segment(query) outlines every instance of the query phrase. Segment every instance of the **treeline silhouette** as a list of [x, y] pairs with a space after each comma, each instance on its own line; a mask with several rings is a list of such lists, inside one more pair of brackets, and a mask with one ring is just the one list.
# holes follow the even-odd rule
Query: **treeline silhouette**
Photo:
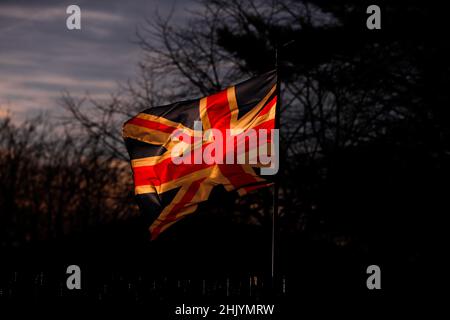
[[41, 116], [19, 125], [13, 123], [10, 118], [0, 119], [0, 230], [2, 246], [19, 246], [31, 241], [59, 238], [69, 233], [80, 232], [94, 225], [105, 224], [115, 219], [119, 219], [135, 214], [136, 210], [133, 206], [130, 186], [131, 182], [128, 165], [116, 159], [106, 152], [98, 140], [75, 134], [73, 129], [68, 126], [56, 126]]

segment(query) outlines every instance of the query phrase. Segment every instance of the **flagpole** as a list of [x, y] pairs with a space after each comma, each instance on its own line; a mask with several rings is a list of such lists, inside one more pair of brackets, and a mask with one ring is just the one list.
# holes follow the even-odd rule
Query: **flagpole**
[[[276, 281], [275, 276], [275, 254], [276, 232], [276, 228], [278, 213], [278, 200], [279, 186], [278, 177], [275, 177], [273, 187], [273, 206], [271, 226], [271, 277], [272, 287], [275, 293], [275, 285]], [[277, 99], [275, 117], [275, 129], [279, 129], [280, 125], [280, 110], [281, 108], [280, 85], [278, 57], [278, 44], [275, 49], [275, 65], [277, 76], [277, 80], [276, 89]], [[277, 158], [278, 164], [277, 162], [278, 168], [280, 165], [280, 158], [278, 153]], [[275, 143], [279, 143], [279, 141], [275, 141]]]
[[[275, 275], [276, 267], [275, 263], [276, 255], [275, 246], [277, 239], [277, 223], [279, 212], [279, 185], [280, 175], [282, 174], [281, 167], [281, 158], [279, 154], [277, 155], [278, 167], [278, 172], [274, 179], [273, 190], [273, 208], [271, 226], [271, 275], [272, 289], [274, 293], [275, 291], [276, 278]], [[287, 47], [296, 42], [297, 40], [293, 39], [286, 42], [280, 46], [276, 42], [275, 49], [275, 67], [277, 76], [276, 89], [277, 101], [276, 105], [275, 122], [275, 129], [280, 130], [281, 106], [282, 102], [281, 91], [281, 80], [279, 70], [279, 54], [283, 48]], [[280, 145], [277, 152], [280, 153]], [[279, 143], [281, 141], [276, 141]], [[278, 136], [280, 137], [280, 133]]]

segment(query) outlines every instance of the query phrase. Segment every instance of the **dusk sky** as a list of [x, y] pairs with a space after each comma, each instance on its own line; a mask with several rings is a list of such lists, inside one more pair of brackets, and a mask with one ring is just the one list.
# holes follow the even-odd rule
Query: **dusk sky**
[[[104, 98], [117, 89], [117, 84], [135, 76], [141, 50], [135, 42], [136, 28], [145, 23], [145, 18], [150, 19], [156, 10], [165, 15], [175, 6], [174, 22], [183, 20], [185, 9], [194, 5], [192, 0], [167, 1], [161, 0], [141, 0], [125, 1], [119, 0], [97, 1], [88, 0], [66, 1], [45, 0], [41, 1], [8, 1], [0, 0], [0, 116], [5, 116], [8, 110], [15, 120], [22, 120], [44, 110], [57, 110], [59, 97], [66, 90], [76, 97], [89, 93], [91, 97], [99, 99]], [[66, 7], [74, 3], [81, 7], [81, 30], [70, 31], [66, 27]]]

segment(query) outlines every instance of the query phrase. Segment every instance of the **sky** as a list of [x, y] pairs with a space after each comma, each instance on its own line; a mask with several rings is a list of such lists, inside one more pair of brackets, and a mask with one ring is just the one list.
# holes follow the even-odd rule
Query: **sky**
[[[151, 19], [157, 9], [161, 15], [168, 14], [174, 7], [173, 23], [181, 23], [186, 17], [185, 11], [195, 5], [194, 0], [179, 0], [175, 1], [165, 0], [64, 0], [56, 1], [50, 0], [6, 1], [0, 0], [0, 118], [9, 113], [16, 120], [23, 120], [45, 110], [60, 111], [58, 100], [65, 91], [78, 98], [88, 93], [92, 98], [101, 99], [106, 98], [117, 89], [119, 83], [133, 78], [137, 72], [137, 65], [141, 52], [136, 42], [136, 29], [145, 24], [145, 19]], [[81, 9], [81, 30], [68, 30], [66, 26], [67, 13], [66, 8], [72, 4], [77, 4]]]

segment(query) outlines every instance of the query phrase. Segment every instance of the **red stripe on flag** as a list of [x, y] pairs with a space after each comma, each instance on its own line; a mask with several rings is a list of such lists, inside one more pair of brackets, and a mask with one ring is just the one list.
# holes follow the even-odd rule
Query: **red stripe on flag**
[[257, 181], [252, 175], [244, 171], [242, 165], [235, 164], [233, 165], [228, 164], [224, 164], [222, 165], [218, 165], [221, 172], [230, 182], [233, 186], [233, 187], [237, 189], [245, 185], [256, 183]]
[[147, 120], [139, 118], [134, 118], [127, 122], [127, 124], [137, 125], [136, 126], [144, 127], [149, 129], [161, 131], [169, 134], [178, 128], [168, 126], [161, 123], [149, 120]]
[[266, 114], [267, 114], [277, 101], [277, 96], [276, 96], [266, 104], [263, 108], [258, 115], [258, 116], [262, 116]]
[[202, 178], [193, 182], [188, 188], [188, 189], [181, 199], [172, 209], [168, 214], [164, 220], [153, 230], [152, 235], [152, 239], [156, 238], [159, 234], [163, 226], [173, 221], [177, 220], [176, 214], [184, 208], [193, 198], [199, 189], [201, 184], [206, 178]]
[[244, 189], [247, 193], [264, 187], [267, 187], [273, 184], [274, 183], [268, 182], [264, 182], [266, 183], [260, 183], [262, 184], [255, 185], [244, 187]]
[[206, 108], [209, 121], [212, 128], [221, 129], [225, 129], [230, 127], [231, 115], [227, 94], [227, 89], [220, 92], [207, 97], [206, 100]]
[[200, 164], [184, 164], [178, 165], [173, 163], [172, 158], [168, 158], [155, 165], [151, 166], [145, 166], [137, 167], [133, 168], [134, 177], [135, 181], [135, 186], [152, 185], [157, 186], [196, 172], [197, 171], [213, 166], [204, 163]]

